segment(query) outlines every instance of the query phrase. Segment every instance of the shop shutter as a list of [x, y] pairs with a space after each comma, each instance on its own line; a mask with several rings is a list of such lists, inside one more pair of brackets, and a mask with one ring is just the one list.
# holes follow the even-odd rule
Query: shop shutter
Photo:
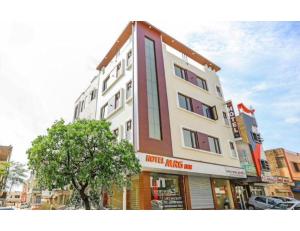
[[211, 187], [210, 180], [209, 178], [201, 177], [189, 176], [189, 185], [190, 189], [191, 203], [192, 209], [209, 209], [214, 208], [214, 205], [212, 192]]

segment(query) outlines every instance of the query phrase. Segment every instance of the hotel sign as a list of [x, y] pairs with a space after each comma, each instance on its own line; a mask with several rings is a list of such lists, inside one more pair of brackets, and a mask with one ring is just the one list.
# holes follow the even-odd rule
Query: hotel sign
[[146, 162], [151, 162], [163, 165], [166, 167], [168, 167], [176, 169], [181, 169], [192, 170], [193, 166], [192, 164], [188, 164], [181, 160], [174, 160], [165, 158], [161, 156], [147, 155], [146, 156]]
[[246, 178], [246, 171], [242, 168], [236, 167], [232, 167], [210, 163], [208, 163], [197, 161], [182, 159], [163, 156], [144, 153], [140, 153], [136, 153], [136, 154], [144, 171], [164, 172], [171, 173], [175, 173], [179, 174], [182, 173], [198, 175], [207, 174], [215, 176], [221, 176], [239, 178]]
[[233, 101], [227, 101], [226, 103], [229, 113], [229, 117], [231, 124], [233, 132], [234, 138], [239, 138], [241, 137], [240, 134], [238, 127], [238, 124], [237, 123], [235, 114], [234, 109], [232, 102]]

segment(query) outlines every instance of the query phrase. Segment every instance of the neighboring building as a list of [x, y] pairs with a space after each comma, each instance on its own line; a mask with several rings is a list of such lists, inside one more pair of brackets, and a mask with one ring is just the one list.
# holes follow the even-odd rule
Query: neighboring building
[[271, 171], [272, 175], [282, 177], [282, 182], [270, 186], [269, 190], [271, 195], [285, 196], [294, 197], [300, 201], [300, 153], [292, 152], [282, 148], [275, 149], [267, 150], [266, 153], [268, 159], [270, 163]]
[[31, 172], [30, 178], [23, 184], [23, 189], [21, 195], [21, 202], [30, 205], [31, 209], [37, 210], [42, 209], [59, 209], [64, 207], [70, 197], [70, 190], [67, 189], [63, 190], [59, 189], [55, 189], [51, 191], [47, 190], [42, 190], [37, 186], [37, 182], [36, 182], [34, 173]]
[[237, 125], [236, 144], [241, 165], [245, 170], [247, 175], [247, 179], [239, 180], [235, 181], [236, 185], [237, 198], [241, 208], [246, 209], [248, 200], [250, 196], [255, 195], [266, 195], [269, 193], [265, 190], [268, 184], [274, 182], [274, 177], [271, 176], [269, 164], [266, 157], [265, 153], [263, 149], [263, 140], [258, 128], [257, 122], [254, 114], [255, 110], [247, 108], [244, 104], [240, 103], [238, 106], [239, 114], [234, 118]]
[[[219, 78], [216, 73], [220, 68], [210, 61], [170, 36], [146, 22], [140, 21], [134, 21], [129, 23], [97, 68], [100, 72], [86, 92], [84, 92], [76, 102], [74, 119], [86, 118], [105, 119], [111, 123], [111, 130], [121, 139], [127, 139], [133, 144], [142, 167], [142, 172], [139, 176], [133, 177], [131, 187], [127, 192], [126, 203], [128, 209], [216, 209], [235, 208], [233, 180], [247, 177], [244, 170], [240, 165], [234, 139], [228, 119], [228, 113]], [[118, 209], [124, 208], [124, 193], [114, 190], [113, 196], [108, 199], [108, 206]], [[91, 92], [93, 88], [97, 91], [96, 104], [88, 100], [81, 103]], [[92, 117], [93, 113], [95, 109], [96, 116]]]
[[99, 76], [95, 76], [92, 80], [89, 86], [79, 97], [76, 101], [75, 103], [75, 107], [73, 119], [79, 119], [83, 118], [88, 119], [96, 119], [97, 101], [98, 90], [99, 80]]
[[21, 202], [21, 192], [17, 191], [14, 191], [7, 193], [6, 204], [6, 206], [13, 206], [19, 208], [20, 208]]
[[[4, 162], [6, 163], [10, 161], [12, 150], [13, 147], [11, 146], [0, 146], [0, 162]], [[0, 174], [0, 207], [4, 205], [6, 199], [7, 193], [6, 191], [5, 193], [5, 189], [7, 178], [6, 176], [1, 176]]]

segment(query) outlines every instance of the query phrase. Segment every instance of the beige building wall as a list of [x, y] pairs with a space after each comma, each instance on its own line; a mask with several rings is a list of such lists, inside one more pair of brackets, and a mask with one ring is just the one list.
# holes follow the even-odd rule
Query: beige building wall
[[[215, 72], [212, 71], [205, 67], [201, 70], [190, 64], [187, 64], [184, 60], [169, 52], [164, 44], [163, 50], [165, 70], [170, 120], [173, 151], [174, 157], [183, 158], [211, 163], [240, 167], [240, 163], [237, 157], [232, 157], [229, 142], [230, 141], [234, 142], [234, 138], [232, 132], [231, 127], [225, 124], [222, 113], [227, 111], [225, 104], [225, 100], [217, 95], [216, 86], [222, 87], [221, 86], [219, 79]], [[182, 131], [183, 127], [207, 134], [219, 138], [221, 149], [221, 154], [184, 147]], [[218, 115], [218, 120], [215, 121], [183, 109], [179, 107], [178, 98], [178, 92], [193, 98], [211, 106], [216, 106]], [[207, 81], [208, 92], [176, 76], [174, 69], [174, 63], [184, 68], [193, 72], [200, 77]]]

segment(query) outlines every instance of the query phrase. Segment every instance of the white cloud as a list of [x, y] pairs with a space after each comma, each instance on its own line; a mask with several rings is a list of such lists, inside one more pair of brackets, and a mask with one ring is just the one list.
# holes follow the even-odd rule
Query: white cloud
[[291, 124], [298, 124], [299, 123], [300, 125], [300, 117], [287, 117], [285, 120], [286, 123]]

